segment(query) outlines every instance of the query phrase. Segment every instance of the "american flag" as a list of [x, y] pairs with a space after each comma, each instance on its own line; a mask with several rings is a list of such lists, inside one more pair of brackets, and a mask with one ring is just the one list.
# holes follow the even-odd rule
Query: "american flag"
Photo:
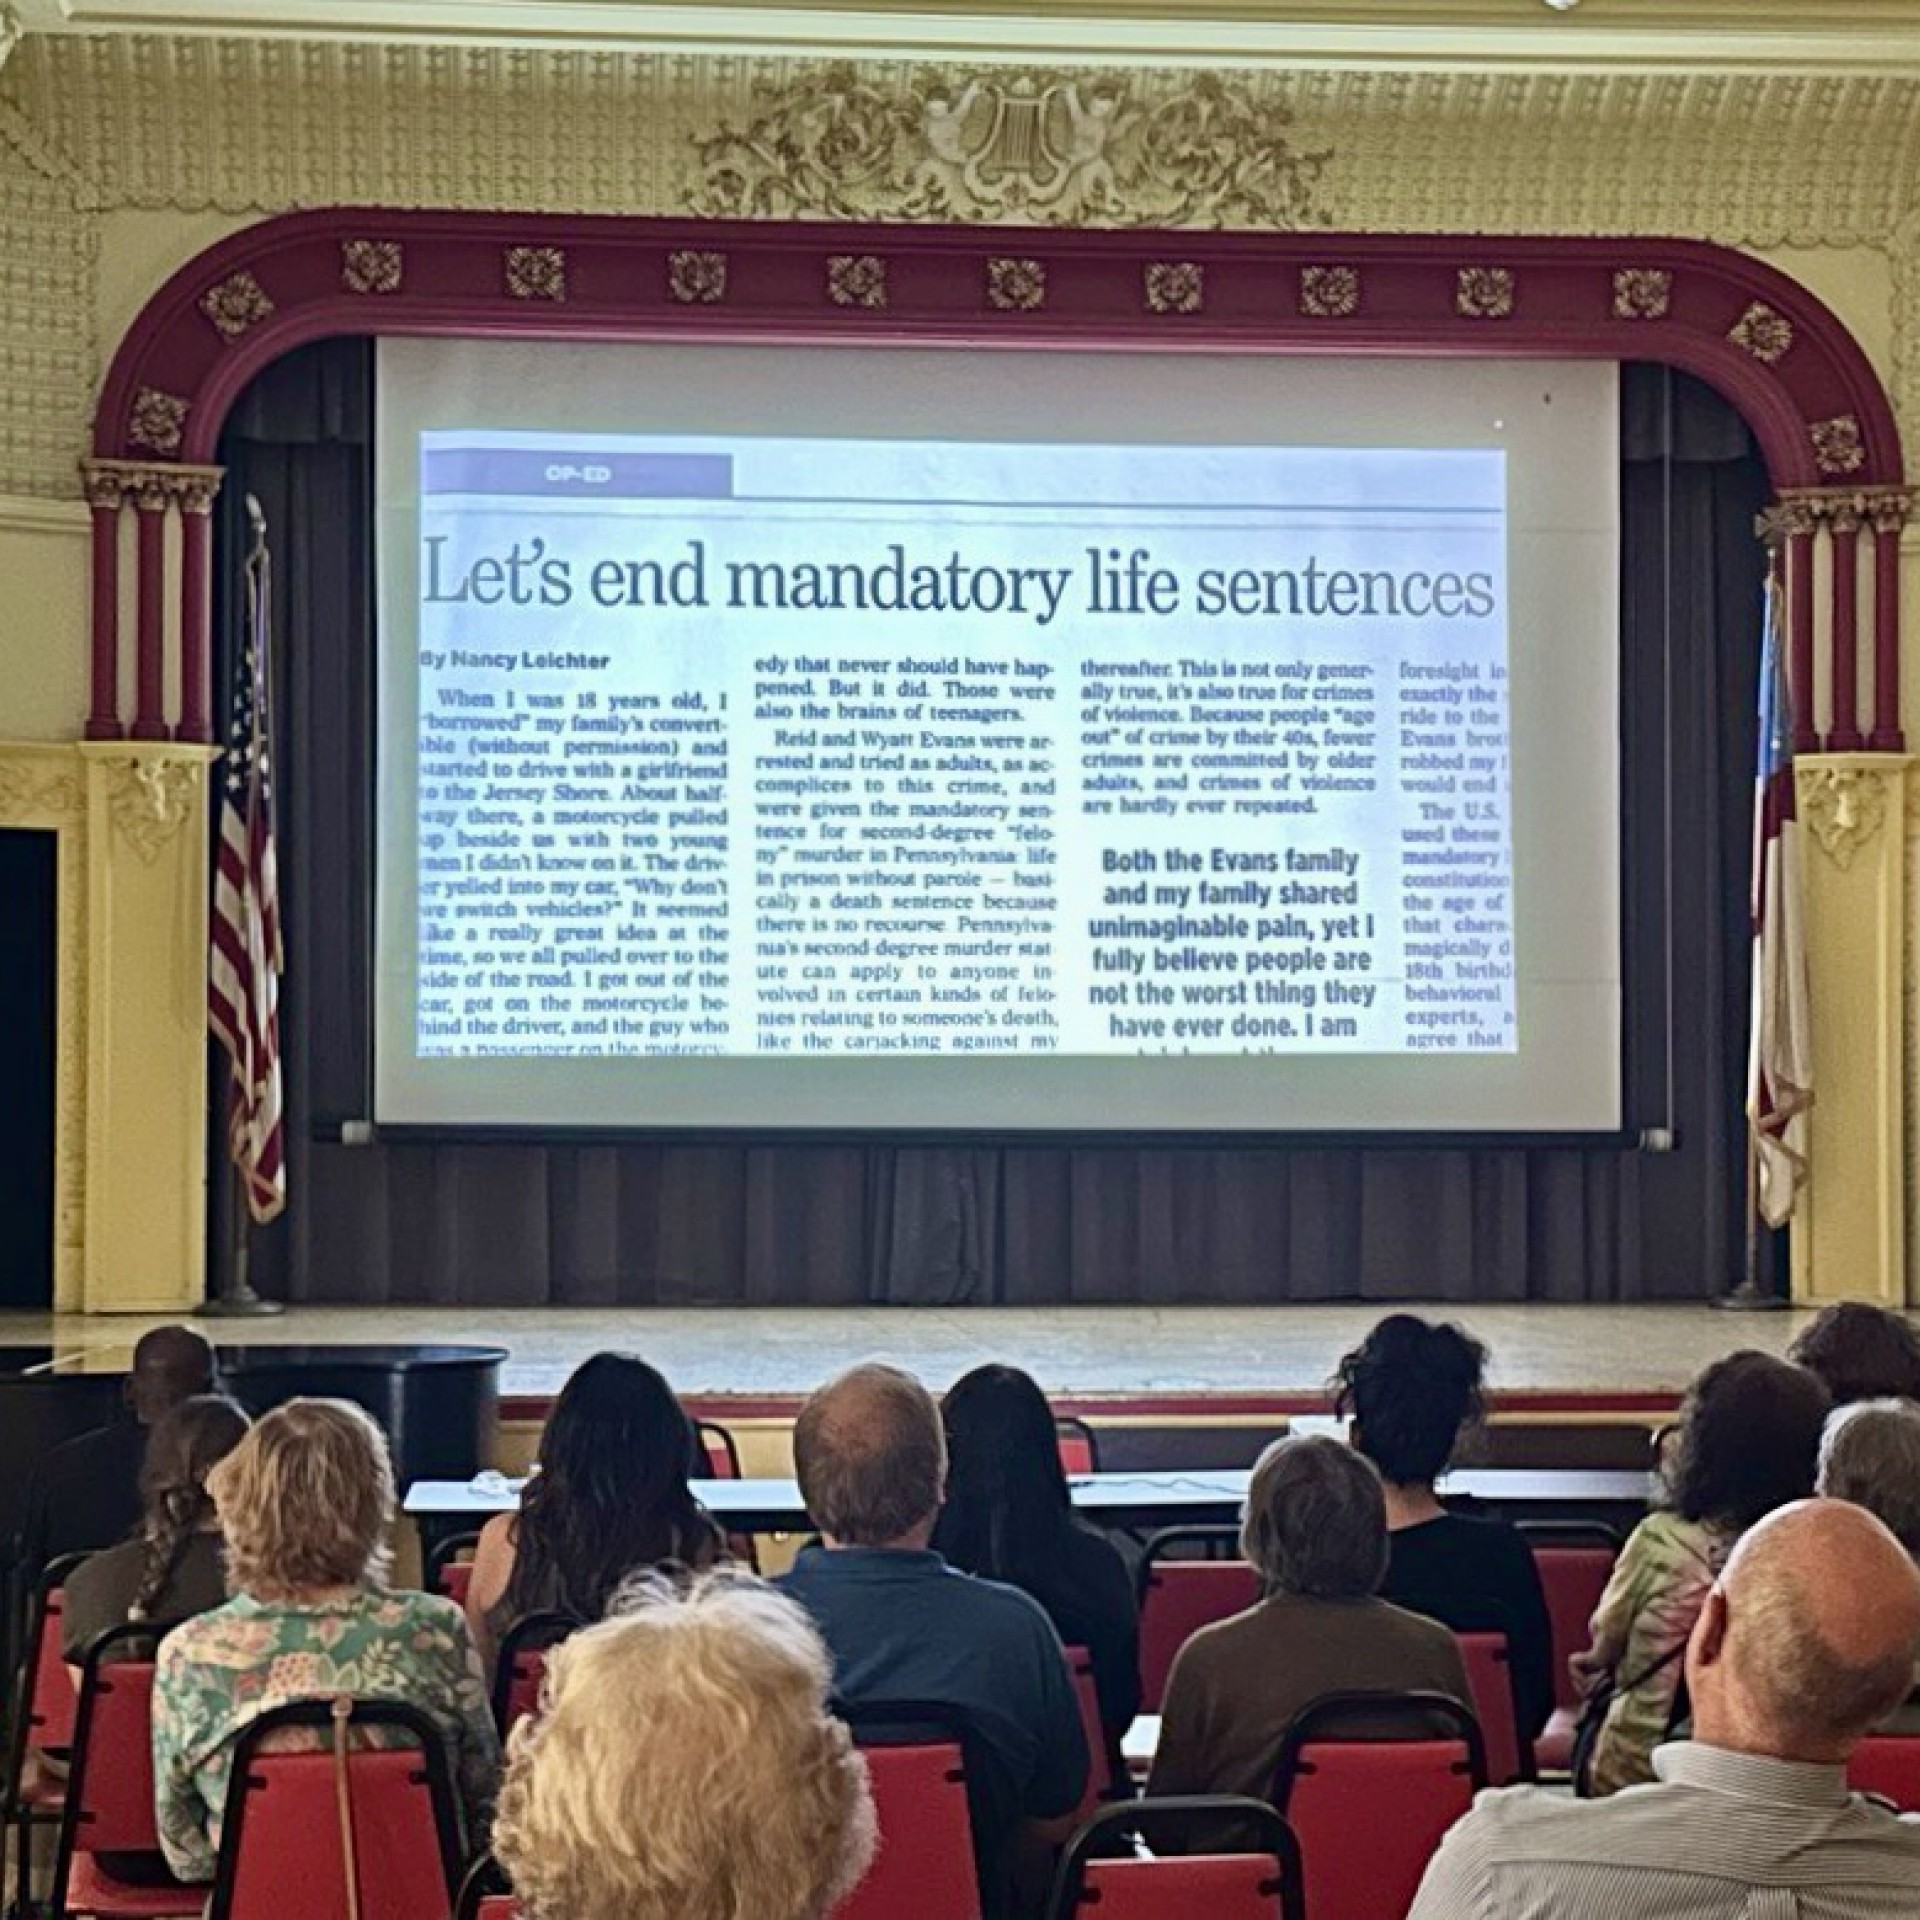
[[1807, 1170], [1807, 1113], [1813, 1098], [1808, 984], [1799, 888], [1791, 707], [1781, 643], [1778, 585], [1769, 579], [1759, 689], [1759, 720], [1751, 901], [1752, 983], [1747, 1108], [1755, 1176], [1754, 1205], [1767, 1226], [1778, 1228], [1788, 1221]]
[[228, 1151], [239, 1173], [253, 1220], [264, 1224], [280, 1213], [286, 1202], [282, 1083], [277, 1009], [278, 981], [284, 965], [272, 803], [269, 680], [271, 573], [264, 523], [250, 498], [254, 534], [245, 570], [248, 615], [246, 645], [234, 677], [212, 912], [209, 1018], [212, 1031], [229, 1054]]

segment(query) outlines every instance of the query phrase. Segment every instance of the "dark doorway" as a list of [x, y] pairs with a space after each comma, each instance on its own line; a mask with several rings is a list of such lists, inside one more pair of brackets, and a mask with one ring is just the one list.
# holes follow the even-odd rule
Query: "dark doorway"
[[50, 1308], [53, 1298], [53, 1205], [56, 1000], [56, 835], [46, 831], [0, 829], [0, 1308]]

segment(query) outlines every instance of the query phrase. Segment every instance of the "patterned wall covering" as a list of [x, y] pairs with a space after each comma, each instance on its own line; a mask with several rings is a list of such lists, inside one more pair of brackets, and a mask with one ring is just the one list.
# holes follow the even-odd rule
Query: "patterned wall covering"
[[0, 492], [70, 497], [105, 343], [92, 338], [98, 215], [110, 209], [247, 212], [340, 202], [739, 216], [1025, 221], [1043, 224], [1680, 234], [1756, 249], [1817, 245], [1870, 248], [1888, 255], [1896, 294], [1894, 390], [1910, 442], [1920, 435], [1920, 81], [1839, 76], [1566, 75], [967, 66], [166, 37], [29, 37], [0, 77]]

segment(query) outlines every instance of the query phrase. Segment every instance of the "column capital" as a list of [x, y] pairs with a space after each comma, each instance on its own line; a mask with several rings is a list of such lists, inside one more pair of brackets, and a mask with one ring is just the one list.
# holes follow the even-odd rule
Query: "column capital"
[[1795, 527], [1792, 531], [1813, 531], [1824, 525], [1837, 532], [1853, 532], [1865, 523], [1881, 533], [1896, 531], [1905, 524], [1913, 509], [1914, 492], [1902, 487], [1784, 489], [1772, 511], [1788, 510], [1805, 519], [1808, 525]]
[[170, 500], [177, 500], [184, 512], [208, 513], [226, 474], [222, 466], [190, 463], [89, 458], [80, 462], [83, 488], [90, 507], [117, 507], [130, 498], [144, 511], [161, 511]]

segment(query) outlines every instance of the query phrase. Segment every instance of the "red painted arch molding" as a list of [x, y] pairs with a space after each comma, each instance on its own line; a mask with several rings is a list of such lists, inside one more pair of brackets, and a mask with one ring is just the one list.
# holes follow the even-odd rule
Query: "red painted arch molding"
[[[208, 470], [228, 408], [257, 371], [298, 344], [333, 335], [510, 335], [589, 339], [911, 343], [983, 348], [1089, 348], [1216, 352], [1547, 356], [1662, 361], [1715, 385], [1749, 421], [1783, 502], [1772, 533], [1783, 549], [1797, 747], [1900, 749], [1898, 539], [1908, 508], [1898, 431], [1884, 388], [1847, 328], [1814, 295], [1768, 265], [1726, 248], [1679, 240], [1153, 232], [699, 221], [341, 208], [278, 216], [227, 238], [178, 270], [144, 307], [115, 354], [97, 410], [88, 489], [95, 531], [90, 738], [209, 739], [206, 510], [217, 475]], [[172, 502], [187, 520], [176, 716], [164, 711], [167, 639], [161, 518]], [[120, 523], [131, 506], [141, 524], [134, 716], [121, 713]], [[1826, 711], [1816, 714], [1814, 555], [1822, 534], [1833, 538]], [[1863, 624], [1851, 567], [1861, 529], [1871, 532], [1874, 592]]]

